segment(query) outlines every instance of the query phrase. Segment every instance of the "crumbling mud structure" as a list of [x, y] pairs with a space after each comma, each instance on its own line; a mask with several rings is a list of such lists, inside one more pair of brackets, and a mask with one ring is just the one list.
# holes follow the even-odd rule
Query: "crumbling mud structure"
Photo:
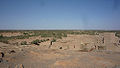
[[23, 31], [19, 32], [0, 32], [0, 68], [119, 68], [120, 66], [120, 42], [119, 33], [116, 34], [116, 32], [100, 32], [84, 31], [86, 32], [80, 31], [35, 31]]

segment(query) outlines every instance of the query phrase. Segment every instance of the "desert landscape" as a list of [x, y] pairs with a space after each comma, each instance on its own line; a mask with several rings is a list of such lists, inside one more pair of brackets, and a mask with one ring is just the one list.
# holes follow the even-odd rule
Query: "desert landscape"
[[0, 0], [0, 68], [120, 68], [120, 0]]
[[0, 68], [120, 68], [120, 31], [110, 31], [84, 30], [1, 30], [0, 33]]

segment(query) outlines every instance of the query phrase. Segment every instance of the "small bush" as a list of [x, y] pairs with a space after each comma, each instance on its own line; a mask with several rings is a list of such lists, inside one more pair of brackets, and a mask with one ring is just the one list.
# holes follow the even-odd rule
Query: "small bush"
[[43, 40], [40, 40], [40, 42], [43, 42]]
[[55, 38], [62, 39], [62, 37], [60, 36], [55, 36]]
[[26, 41], [22, 41], [21, 44], [22, 45], [27, 45], [27, 42]]
[[40, 37], [52, 37], [52, 35], [51, 34], [44, 33], [40, 35], [42, 36]]
[[40, 43], [40, 40], [38, 39], [34, 40], [30, 43], [32, 44], [36, 44]]
[[43, 43], [44, 42], [47, 40], [43, 39]]
[[3, 35], [0, 35], [0, 39], [3, 38]]
[[63, 37], [67, 37], [67, 34], [64, 34]]
[[26, 35], [30, 35], [28, 33], [25, 32], [22, 34]]
[[56, 39], [52, 38], [54, 39], [50, 42], [56, 42]]

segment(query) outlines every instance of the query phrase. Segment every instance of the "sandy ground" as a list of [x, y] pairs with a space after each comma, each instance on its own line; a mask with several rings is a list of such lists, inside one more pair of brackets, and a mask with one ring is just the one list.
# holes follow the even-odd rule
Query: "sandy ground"
[[14, 33], [10, 32], [2, 32], [4, 33], [0, 33], [0, 35], [6, 36], [7, 37], [16, 36], [23, 35], [23, 33], [17, 32], [12, 32]]
[[4, 52], [5, 56], [2, 58], [3, 60], [4, 61], [0, 63], [0, 68], [116, 68], [114, 67], [119, 68], [120, 66], [119, 67], [120, 63], [120, 52], [106, 51], [102, 51], [86, 52], [82, 52], [78, 50], [66, 50], [50, 49], [44, 49], [44, 47], [31, 45], [32, 46], [15, 46], [7, 44], [1, 43], [0, 44], [1, 52]]
[[[38, 46], [33, 44], [27, 45], [17, 45], [7, 44], [0, 42], [0, 68], [120, 68], [120, 45], [118, 45], [118, 42], [119, 38], [115, 37], [113, 33], [106, 33], [102, 35], [104, 35], [105, 43], [103, 43], [102, 38], [102, 36], [98, 35], [68, 35], [68, 37], [65, 37], [61, 39], [57, 39], [57, 41], [52, 43], [54, 44], [49, 48], [50, 44], [50, 41], [43, 42]], [[95, 48], [95, 46], [99, 46], [103, 45], [107, 47], [107, 49], [105, 50], [98, 50], [96, 49], [92, 51], [85, 52], [81, 51], [81, 45], [84, 45], [90, 49]], [[15, 42], [25, 41], [29, 42], [36, 39], [45, 39], [47, 38], [36, 37], [32, 37], [28, 39], [21, 39], [9, 40], [14, 43]], [[62, 47], [62, 49], [59, 48]]]

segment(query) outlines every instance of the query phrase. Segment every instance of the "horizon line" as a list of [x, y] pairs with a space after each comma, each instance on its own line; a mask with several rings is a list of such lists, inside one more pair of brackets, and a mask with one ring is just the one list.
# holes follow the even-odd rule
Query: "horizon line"
[[8, 31], [15, 31], [13, 30], [18, 31], [20, 30], [21, 32], [22, 30], [25, 31], [29, 30], [27, 31], [34, 30], [67, 30], [65, 31], [70, 30], [76, 30], [80, 31], [78, 30], [84, 31], [85, 30], [85, 31], [89, 30], [94, 31], [120, 31], [120, 29], [114, 30], [115, 29], [111, 30], [113, 29], [0, 29], [0, 31], [5, 31], [3, 30]]

